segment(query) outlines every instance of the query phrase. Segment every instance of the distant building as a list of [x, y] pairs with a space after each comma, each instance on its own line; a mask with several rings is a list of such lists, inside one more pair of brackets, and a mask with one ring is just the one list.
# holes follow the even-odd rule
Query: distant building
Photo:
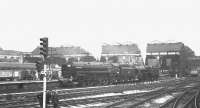
[[188, 66], [189, 70], [196, 70], [200, 71], [200, 56], [193, 56], [195, 57], [190, 57], [188, 58], [189, 62], [188, 60]]
[[[70, 47], [49, 47], [49, 53], [48, 51], [49, 56], [59, 57], [63, 57], [64, 58], [68, 61], [68, 60], [72, 60], [72, 59], [76, 61], [80, 61], [81, 57], [89, 55], [89, 52], [82, 48], [80, 47], [72, 46]], [[35, 57], [41, 57], [40, 53], [39, 55], [40, 49], [38, 46], [37, 48], [32, 51], [32, 56]]]
[[185, 45], [181, 42], [177, 42], [175, 43], [153, 43], [147, 44], [147, 47], [145, 64], [151, 66], [156, 67], [160, 67], [161, 71], [164, 70], [162, 71], [174, 72], [174, 74], [178, 72], [184, 73], [186, 70], [185, 68], [187, 64], [187, 58], [190, 57], [194, 56], [194, 52], [189, 47]]
[[21, 59], [21, 57], [23, 53], [19, 51], [11, 50], [5, 50], [1, 49], [0, 52], [0, 62], [19, 62]]
[[141, 52], [137, 45], [135, 44], [127, 44], [111, 45], [107, 44], [102, 46], [101, 61], [108, 62], [113, 62], [123, 64], [139, 64], [137, 63], [141, 64], [142, 60], [143, 61], [141, 56]]

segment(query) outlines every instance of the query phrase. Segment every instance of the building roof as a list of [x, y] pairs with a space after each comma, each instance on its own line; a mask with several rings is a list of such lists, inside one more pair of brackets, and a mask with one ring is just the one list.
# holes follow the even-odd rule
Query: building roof
[[22, 52], [13, 50], [0, 50], [0, 55], [14, 55], [12, 56], [17, 55], [18, 55], [18, 56], [22, 54]]
[[78, 68], [112, 68], [112, 64], [100, 62], [73, 62], [73, 66], [77, 67]]
[[35, 63], [21, 63], [7, 62], [0, 62], [0, 69], [36, 69], [36, 67]]
[[126, 44], [128, 45], [125, 44], [123, 45], [103, 45], [102, 48], [102, 54], [140, 54], [141, 52], [137, 45], [135, 44]]
[[[54, 55], [76, 55], [85, 54], [89, 54], [89, 52], [84, 49], [80, 47], [77, 47], [73, 46], [71, 47], [49, 47], [49, 53], [48, 51], [49, 55], [51, 54]], [[40, 49], [40, 47], [38, 47], [32, 51], [32, 54], [35, 55], [39, 55]]]
[[159, 43], [147, 44], [147, 53], [151, 53], [162, 52], [177, 52], [181, 51], [182, 47], [183, 49], [184, 44], [180, 42], [176, 42], [178, 43]]

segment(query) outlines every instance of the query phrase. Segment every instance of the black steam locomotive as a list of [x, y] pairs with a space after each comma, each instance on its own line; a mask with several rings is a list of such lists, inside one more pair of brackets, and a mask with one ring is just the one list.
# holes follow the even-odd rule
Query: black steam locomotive
[[111, 63], [91, 62], [84, 63], [76, 62], [78, 63], [72, 62], [74, 63], [67, 63], [62, 65], [62, 75], [65, 80], [65, 82], [63, 79], [62, 84], [64, 86], [73, 86], [75, 85], [84, 87], [85, 86], [90, 86], [105, 85], [114, 84], [125, 83], [129, 83], [143, 81], [150, 81], [157, 80], [159, 76], [159, 74], [158, 69], [154, 68], [147, 67], [141, 66], [127, 65], [123, 65]]

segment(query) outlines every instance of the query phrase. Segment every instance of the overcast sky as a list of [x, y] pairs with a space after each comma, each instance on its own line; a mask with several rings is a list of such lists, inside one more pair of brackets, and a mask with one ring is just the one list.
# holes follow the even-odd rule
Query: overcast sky
[[156, 40], [163, 42], [170, 40], [171, 41], [183, 42], [195, 51], [196, 55], [200, 55], [200, 0], [0, 0], [0, 46], [4, 49], [16, 50], [29, 52], [39, 45], [39, 37], [49, 37], [50, 46], [73, 45], [82, 47], [90, 51], [96, 56], [100, 54], [102, 43], [132, 42], [137, 43], [143, 54], [145, 53], [146, 43]]

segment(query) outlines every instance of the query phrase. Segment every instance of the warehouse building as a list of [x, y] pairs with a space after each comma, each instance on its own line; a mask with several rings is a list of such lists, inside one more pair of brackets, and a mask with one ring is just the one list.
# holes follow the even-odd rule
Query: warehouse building
[[194, 52], [187, 46], [185, 45], [181, 42], [178, 42], [174, 43], [153, 43], [147, 44], [146, 57], [145, 64], [152, 67], [159, 67], [161, 70], [161, 74], [164, 73], [172, 75], [183, 74], [188, 71], [187, 70], [186, 68], [187, 66], [187, 58], [190, 57], [194, 56]]
[[196, 56], [188, 58], [188, 66], [187, 66], [189, 69], [191, 75], [198, 76], [200, 73], [200, 56]]

